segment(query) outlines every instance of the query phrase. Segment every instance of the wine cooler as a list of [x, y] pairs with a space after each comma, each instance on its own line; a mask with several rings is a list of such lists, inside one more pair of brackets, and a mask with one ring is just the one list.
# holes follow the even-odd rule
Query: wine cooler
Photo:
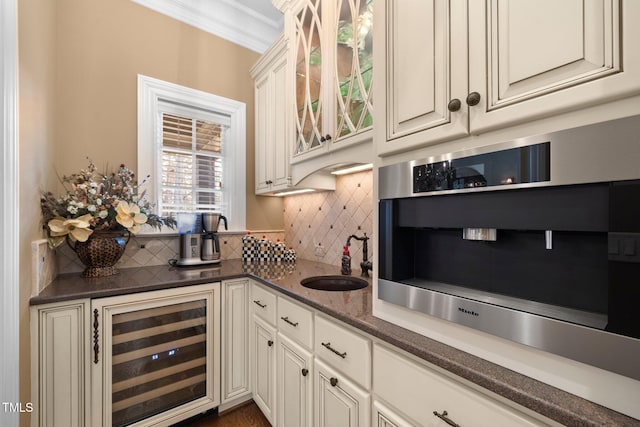
[[219, 361], [220, 349], [219, 302], [220, 284], [216, 283], [98, 299], [92, 301], [92, 400], [93, 426], [151, 426], [170, 425], [219, 405]]

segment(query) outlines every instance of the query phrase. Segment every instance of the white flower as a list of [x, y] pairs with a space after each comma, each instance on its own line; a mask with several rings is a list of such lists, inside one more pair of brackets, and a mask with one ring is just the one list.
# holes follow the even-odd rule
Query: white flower
[[117, 222], [126, 228], [131, 232], [135, 234], [140, 230], [140, 225], [147, 222], [147, 216], [140, 212], [139, 206], [134, 203], [130, 204], [124, 201], [120, 201], [116, 209], [118, 213], [116, 217]]
[[96, 205], [101, 206], [102, 204], [102, 199], [98, 198], [97, 200], [96, 198]]
[[96, 206], [94, 205], [89, 205], [87, 208], [89, 212], [95, 212], [96, 210]]
[[76, 214], [78, 210], [79, 209], [75, 206], [70, 204], [67, 208], [67, 210], [72, 214]]
[[102, 219], [105, 219], [108, 215], [108, 211], [106, 210], [102, 210], [98, 213], [98, 217]]
[[93, 231], [89, 229], [92, 216], [89, 213], [78, 218], [74, 219], [55, 218], [49, 221], [48, 225], [51, 231], [51, 236], [59, 236], [70, 235], [71, 239], [75, 241], [76, 240], [82, 242], [86, 241]]

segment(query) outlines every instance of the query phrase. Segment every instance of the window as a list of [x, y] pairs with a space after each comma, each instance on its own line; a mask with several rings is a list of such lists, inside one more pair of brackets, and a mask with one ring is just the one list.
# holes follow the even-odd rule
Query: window
[[146, 196], [154, 204], [159, 215], [175, 215], [181, 212], [219, 212], [227, 217], [230, 230], [243, 230], [245, 226], [245, 169], [245, 104], [240, 102], [139, 75], [138, 84], [138, 175], [150, 177], [144, 188], [147, 192]]

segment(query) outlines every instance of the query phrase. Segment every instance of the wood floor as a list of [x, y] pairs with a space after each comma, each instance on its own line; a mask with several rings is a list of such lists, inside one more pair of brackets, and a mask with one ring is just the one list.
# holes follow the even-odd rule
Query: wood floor
[[272, 427], [254, 402], [250, 402], [242, 405], [231, 410], [227, 411], [220, 415], [216, 413], [209, 415], [200, 416], [194, 419], [177, 424], [175, 427]]

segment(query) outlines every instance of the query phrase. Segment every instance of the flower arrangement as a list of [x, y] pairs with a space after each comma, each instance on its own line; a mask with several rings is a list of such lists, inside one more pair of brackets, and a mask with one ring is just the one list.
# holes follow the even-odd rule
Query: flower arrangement
[[65, 194], [57, 198], [50, 192], [43, 192], [41, 198], [41, 207], [43, 218], [43, 226], [47, 231], [50, 248], [56, 248], [68, 237], [73, 241], [85, 242], [94, 231], [128, 231], [134, 234], [138, 232], [143, 223], [159, 229], [163, 225], [174, 228], [177, 222], [172, 218], [153, 215], [150, 203], [144, 199], [144, 191], [138, 196], [138, 185], [133, 172], [122, 163], [116, 173], [98, 173], [94, 164], [90, 159], [88, 167], [69, 176], [63, 176], [61, 180], [66, 190]]

